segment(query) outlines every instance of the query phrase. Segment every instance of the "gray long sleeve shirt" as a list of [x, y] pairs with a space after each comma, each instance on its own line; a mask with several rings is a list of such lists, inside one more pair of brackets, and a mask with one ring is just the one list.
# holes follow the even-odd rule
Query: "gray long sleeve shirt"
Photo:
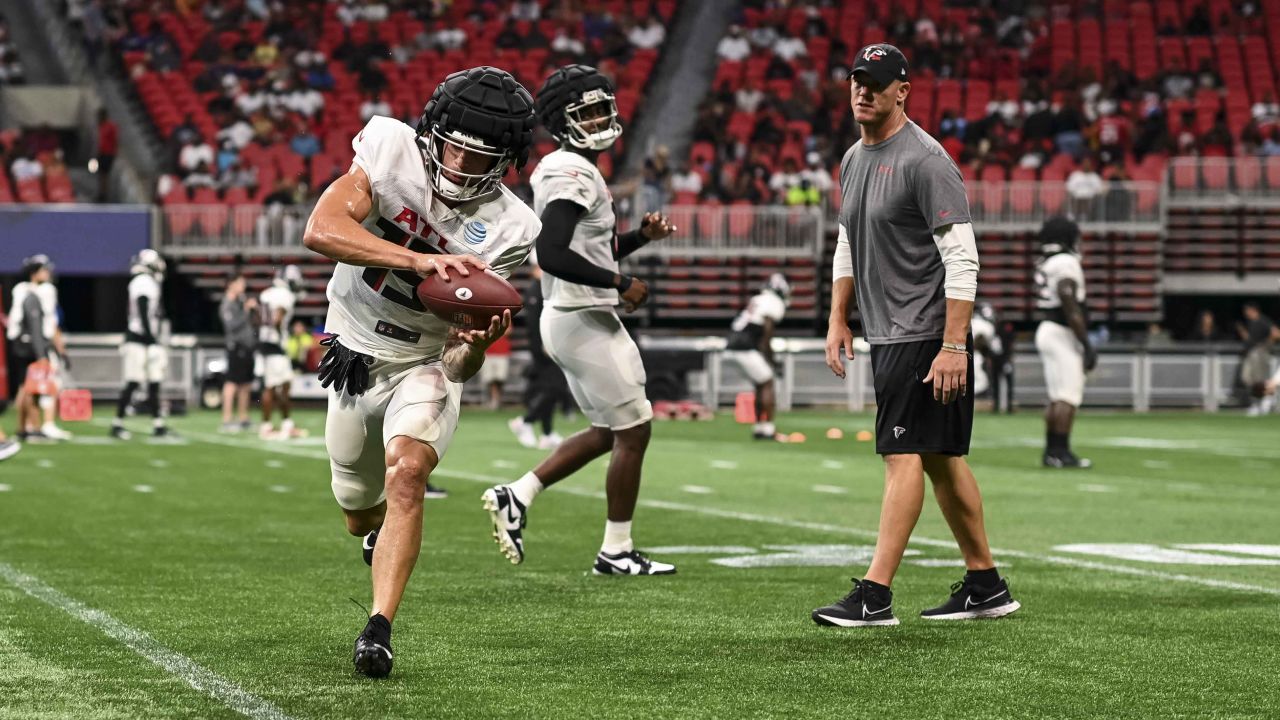
[[249, 313], [245, 308], [243, 299], [231, 300], [224, 296], [219, 309], [219, 315], [224, 328], [226, 339], [226, 348], [231, 349], [251, 349], [255, 346], [257, 341], [256, 332]]

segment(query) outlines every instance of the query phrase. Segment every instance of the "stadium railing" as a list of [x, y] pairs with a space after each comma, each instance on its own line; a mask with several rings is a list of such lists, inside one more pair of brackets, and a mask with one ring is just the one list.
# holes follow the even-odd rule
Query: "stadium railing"
[[983, 232], [1024, 232], [1037, 230], [1045, 218], [1058, 214], [1068, 214], [1075, 218], [1086, 233], [1099, 232], [1131, 233], [1158, 232], [1163, 225], [1165, 204], [1161, 183], [1137, 181], [1111, 182], [1101, 195], [1087, 199], [1073, 198], [1067, 191], [1065, 182], [1035, 181], [978, 182], [966, 183], [973, 223]]
[[1280, 208], [1280, 156], [1266, 157], [1178, 157], [1170, 160], [1168, 174], [1169, 199], [1173, 205], [1190, 207], [1222, 207], [1228, 205], [1245, 205], [1262, 208]]

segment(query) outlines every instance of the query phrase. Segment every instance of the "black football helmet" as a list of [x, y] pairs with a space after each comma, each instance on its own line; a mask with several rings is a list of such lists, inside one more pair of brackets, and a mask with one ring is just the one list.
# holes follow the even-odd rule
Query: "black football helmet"
[[[435, 193], [452, 200], [465, 200], [486, 195], [496, 188], [509, 167], [520, 168], [526, 163], [532, 143], [535, 122], [533, 97], [509, 72], [490, 66], [481, 66], [451, 74], [437, 86], [425, 107], [416, 127], [420, 142], [424, 147], [429, 176]], [[445, 148], [449, 144], [460, 150], [489, 157], [491, 162], [485, 171], [477, 173], [462, 172], [444, 165]]]
[[567, 143], [578, 149], [600, 151], [609, 148], [623, 132], [619, 122], [614, 90], [610, 80], [593, 67], [577, 64], [560, 67], [547, 78], [537, 96], [537, 118], [561, 144]]
[[1042, 255], [1047, 256], [1062, 253], [1078, 253], [1081, 230], [1076, 222], [1064, 216], [1059, 215], [1048, 218], [1041, 227], [1038, 238]]

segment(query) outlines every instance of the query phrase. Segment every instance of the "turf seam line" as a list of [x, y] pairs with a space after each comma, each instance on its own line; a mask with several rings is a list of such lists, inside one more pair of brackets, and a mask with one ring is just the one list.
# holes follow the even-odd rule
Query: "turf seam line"
[[[997, 548], [992, 547], [992, 555], [1013, 557], [1058, 565], [1199, 585], [1213, 588], [1280, 596], [1280, 589], [1237, 582], [1100, 562], [1069, 557]], [[639, 499], [638, 504], [643, 507], [693, 513], [730, 519], [874, 539], [878, 532], [858, 528], [813, 522], [650, 499]], [[250, 444], [214, 435], [186, 432], [186, 436], [211, 444], [257, 450], [328, 461], [326, 453], [285, 446], [277, 447]], [[437, 468], [433, 475], [489, 484], [509, 482], [511, 478]], [[557, 485], [554, 490], [562, 493], [604, 500], [606, 493], [571, 486]], [[951, 540], [940, 540], [912, 535], [909, 544], [956, 549], [956, 543]]]
[[22, 572], [0, 561], [0, 577], [29, 596], [67, 614], [99, 630], [109, 637], [123, 644], [140, 656], [187, 683], [191, 687], [212, 697], [236, 712], [254, 720], [292, 720], [291, 717], [272, 704], [198, 664], [193, 660], [164, 646], [147, 634], [123, 623], [105, 612], [88, 606], [64, 594], [35, 577]]

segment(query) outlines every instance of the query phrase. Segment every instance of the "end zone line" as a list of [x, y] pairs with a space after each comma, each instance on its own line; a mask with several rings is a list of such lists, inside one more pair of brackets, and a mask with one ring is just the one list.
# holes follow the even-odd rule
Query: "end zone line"
[[269, 702], [246, 691], [230, 681], [205, 668], [189, 658], [165, 647], [145, 633], [123, 623], [103, 611], [91, 608], [51, 587], [37, 578], [19, 571], [6, 563], [0, 562], [0, 577], [29, 596], [67, 614], [99, 630], [109, 637], [121, 643], [166, 672], [179, 678], [195, 689], [212, 697], [236, 712], [254, 720], [293, 720], [289, 716]]
[[[1176, 582], [1194, 584], [1213, 588], [1280, 596], [1280, 589], [1237, 582], [1093, 561], [1063, 556], [996, 548], [990, 549], [994, 555], [1014, 557], [1046, 563]], [[857, 528], [713, 508], [659, 500], [639, 499], [638, 506], [692, 513], [722, 518], [873, 539], [877, 537], [878, 532]], [[213, 444], [272, 452], [328, 461], [327, 453], [286, 446], [276, 447], [248, 444], [215, 435], [187, 432], [188, 437]], [[480, 483], [493, 484], [507, 482], [512, 478], [436, 468], [435, 475]], [[578, 487], [558, 485], [553, 487], [554, 491], [585, 497], [604, 499], [605, 493]], [[940, 540], [913, 535], [908, 543], [915, 545], [957, 549], [953, 540]]]

